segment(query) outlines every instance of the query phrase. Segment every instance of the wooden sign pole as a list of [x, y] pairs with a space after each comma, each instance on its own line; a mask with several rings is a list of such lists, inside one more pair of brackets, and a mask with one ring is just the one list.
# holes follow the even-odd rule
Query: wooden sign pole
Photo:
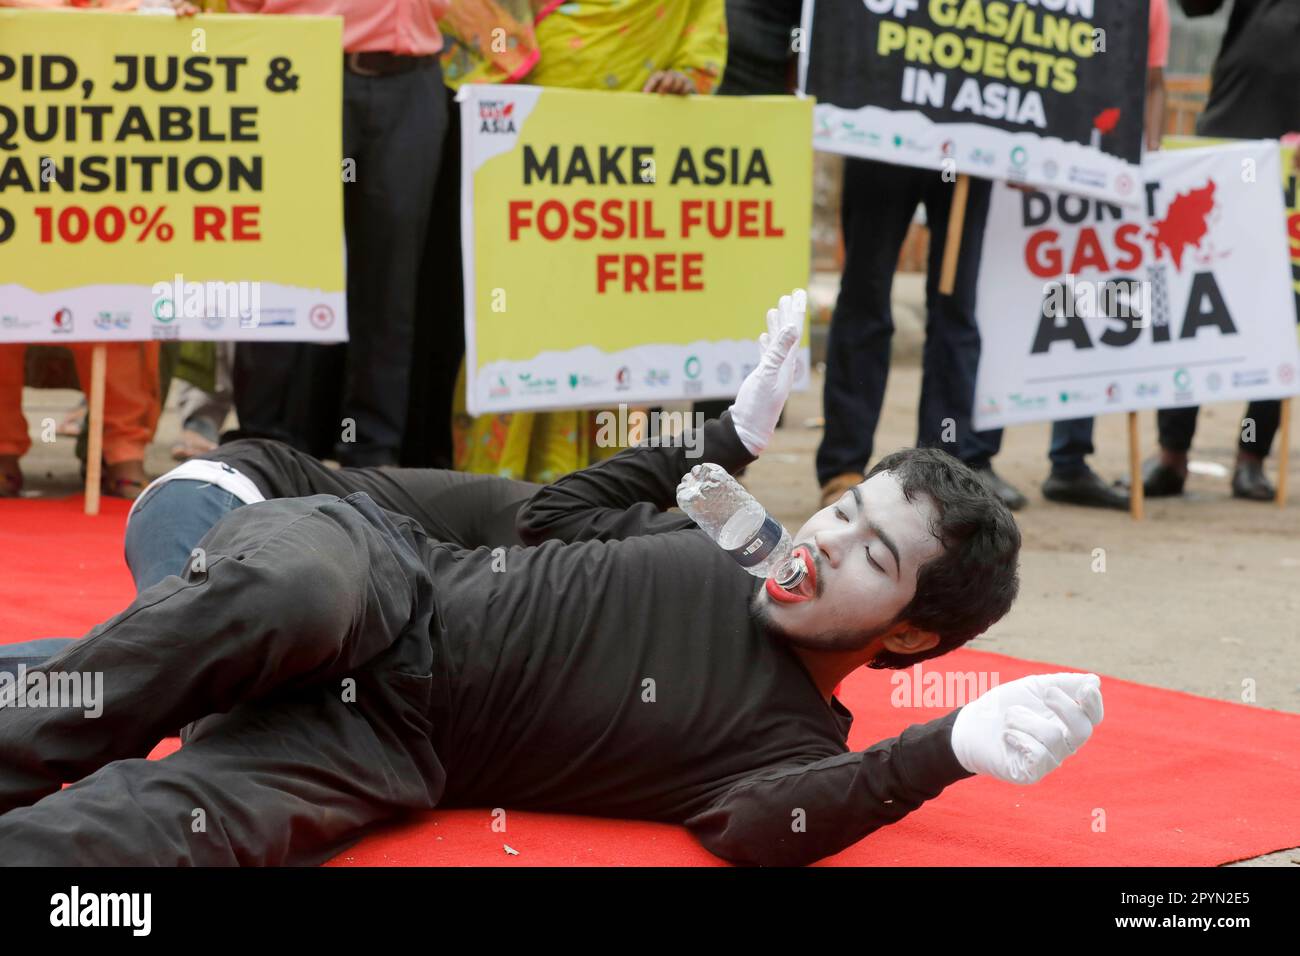
[[86, 421], [88, 432], [84, 513], [91, 516], [99, 514], [103, 440], [103, 417], [106, 381], [106, 343], [100, 342], [93, 346], [88, 399], [88, 413]]
[[1128, 411], [1128, 432], [1130, 475], [1130, 512], [1133, 520], [1142, 521], [1144, 514], [1144, 490], [1141, 469], [1141, 458], [1137, 411]]
[[1278, 458], [1278, 480], [1276, 490], [1276, 500], [1278, 507], [1286, 507], [1288, 487], [1289, 453], [1292, 399], [1288, 397], [1281, 400], [1281, 412], [1280, 435]]
[[969, 189], [969, 177], [964, 174], [958, 174], [956, 181], [950, 209], [939, 283], [939, 292], [944, 295], [952, 295], [954, 287]]

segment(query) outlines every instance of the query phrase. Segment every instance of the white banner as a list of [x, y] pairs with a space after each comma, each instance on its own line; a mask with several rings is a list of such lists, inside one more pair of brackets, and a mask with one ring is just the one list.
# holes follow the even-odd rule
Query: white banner
[[1277, 143], [1254, 141], [1206, 148], [1150, 153], [1144, 158], [1145, 205], [1131, 209], [1067, 194], [1023, 191], [996, 184], [985, 231], [977, 304], [982, 346], [976, 393], [975, 426], [984, 429], [1044, 420], [1064, 420], [1109, 412], [1185, 406], [1231, 400], [1284, 397], [1299, 392], [1296, 322]]
[[299, 342], [335, 343], [347, 340], [346, 293], [300, 288], [268, 282], [195, 282], [176, 275], [170, 280], [160, 281], [152, 288], [125, 284], [84, 286], [51, 292], [35, 292], [15, 284], [0, 285], [0, 344], [54, 344], [151, 340]]

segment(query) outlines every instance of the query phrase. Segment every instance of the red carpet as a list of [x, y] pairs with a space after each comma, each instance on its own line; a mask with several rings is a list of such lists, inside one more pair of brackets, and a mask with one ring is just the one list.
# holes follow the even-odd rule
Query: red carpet
[[[1300, 845], [1300, 818], [1295, 811], [1300, 777], [1300, 716], [1211, 700], [1104, 677], [1105, 719], [1087, 746], [1041, 784], [1024, 788], [978, 778], [963, 781], [895, 826], [883, 829], [825, 863], [836, 865], [1213, 865]], [[475, 811], [439, 811], [373, 835], [334, 860], [331, 865], [690, 866], [719, 864], [682, 827], [506, 810], [505, 832], [494, 832], [491, 808]], [[80, 498], [61, 501], [0, 501], [0, 643], [46, 636], [79, 634], [127, 604], [133, 590], [120, 556], [126, 503], [109, 500], [98, 520], [80, 515]], [[841, 697], [856, 717], [850, 745], [857, 750], [944, 710], [890, 706], [891, 674], [862, 670], [846, 681]], [[1068, 668], [964, 650], [934, 663], [933, 671], [995, 671], [1000, 681]], [[168, 753], [175, 743], [168, 741], [156, 753]]]

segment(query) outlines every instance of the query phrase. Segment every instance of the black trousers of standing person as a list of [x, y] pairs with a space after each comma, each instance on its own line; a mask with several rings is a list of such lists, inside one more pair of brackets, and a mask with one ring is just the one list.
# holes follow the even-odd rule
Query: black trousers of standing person
[[347, 272], [348, 346], [245, 343], [236, 350], [235, 399], [243, 436], [276, 438], [308, 452], [355, 466], [398, 464], [406, 427], [419, 269], [448, 118], [446, 94], [436, 56], [405, 72], [373, 76], [344, 71], [343, 156], [355, 162], [355, 181], [343, 181]]
[[[103, 675], [99, 717], [66, 707], [0, 708], [0, 842], [6, 865], [201, 865], [316, 864], [355, 840], [358, 831], [408, 810], [433, 808], [442, 796], [447, 775], [435, 749], [439, 732], [430, 719], [434, 665], [430, 629], [440, 626], [431, 577], [420, 556], [424, 536], [412, 520], [383, 511], [365, 494], [275, 500], [236, 508], [203, 538], [207, 569], [168, 577], [141, 592], [129, 607], [35, 671]], [[160, 761], [143, 760], [161, 737], [182, 724], [184, 747]]]
[[[1279, 400], [1255, 400], [1248, 403], [1243, 420], [1252, 420], [1255, 425], [1253, 437], [1255, 441], [1246, 441], [1244, 435], [1238, 434], [1238, 448], [1241, 453], [1266, 458], [1271, 452], [1274, 439], [1281, 423], [1281, 404]], [[1170, 451], [1186, 453], [1190, 450], [1194, 436], [1199, 409], [1198, 405], [1157, 410], [1158, 439], [1161, 447]], [[1295, 295], [1296, 321], [1300, 324], [1300, 291]]]
[[[792, 62], [791, 31], [799, 25], [801, 0], [727, 0], [725, 9], [728, 38], [727, 61], [722, 80], [715, 92], [717, 96], [787, 95], [791, 89], [790, 67]], [[704, 415], [706, 420], [717, 419], [732, 403], [732, 399], [712, 399], [694, 402], [694, 411]]]
[[917, 446], [943, 448], [974, 468], [987, 467], [1000, 447], [1002, 431], [974, 432], [972, 416], [980, 343], [975, 311], [976, 285], [992, 184], [986, 180], [971, 178], [953, 295], [941, 296], [938, 287], [954, 184], [943, 180], [939, 172], [852, 158], [845, 159], [842, 207], [845, 259], [839, 295], [830, 326], [824, 394], [825, 431], [816, 458], [817, 478], [823, 484], [841, 473], [864, 471], [871, 458], [889, 368], [893, 323], [890, 297], [899, 255], [918, 202], [924, 204], [930, 233], [922, 387], [918, 412]]
[[[1238, 436], [1238, 447], [1242, 453], [1265, 458], [1270, 453], [1274, 438], [1280, 426], [1281, 406], [1279, 400], [1254, 400], [1247, 405], [1244, 418], [1254, 420], [1253, 441], [1246, 441], [1244, 435]], [[1167, 450], [1186, 453], [1190, 450], [1195, 432], [1199, 406], [1159, 409], [1157, 415], [1158, 436], [1160, 445]]]
[[453, 468], [452, 412], [456, 379], [465, 350], [461, 230], [460, 119], [454, 91], [446, 89], [448, 132], [445, 138], [419, 275], [416, 324], [412, 347], [412, 363], [406, 436], [402, 446], [401, 464], [408, 467]]

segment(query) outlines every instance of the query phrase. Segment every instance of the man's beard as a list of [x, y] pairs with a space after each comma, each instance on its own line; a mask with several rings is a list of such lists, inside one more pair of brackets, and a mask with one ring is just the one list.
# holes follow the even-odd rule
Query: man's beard
[[855, 651], [863, 649], [893, 626], [893, 622], [883, 627], [869, 631], [831, 631], [812, 636], [796, 635], [783, 628], [772, 619], [770, 606], [763, 599], [763, 588], [758, 588], [751, 599], [749, 610], [751, 618], [768, 633], [792, 646], [814, 651], [835, 652]]

